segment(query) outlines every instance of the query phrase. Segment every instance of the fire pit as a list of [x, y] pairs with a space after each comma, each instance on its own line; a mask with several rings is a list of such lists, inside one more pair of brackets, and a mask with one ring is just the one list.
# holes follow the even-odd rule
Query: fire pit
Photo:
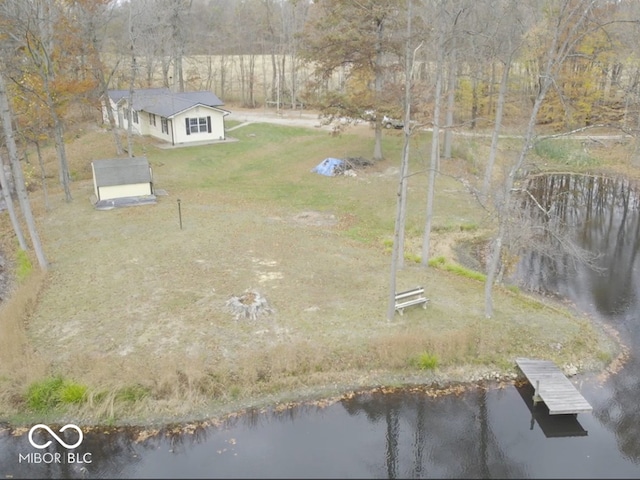
[[269, 305], [265, 297], [255, 290], [247, 289], [244, 293], [238, 296], [233, 294], [226, 302], [225, 305], [234, 316], [236, 320], [243, 318], [255, 321], [260, 316], [273, 313], [273, 309]]

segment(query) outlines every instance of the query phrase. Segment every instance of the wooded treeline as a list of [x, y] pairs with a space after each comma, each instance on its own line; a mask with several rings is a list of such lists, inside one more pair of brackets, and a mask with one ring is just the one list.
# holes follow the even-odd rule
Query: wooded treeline
[[[105, 65], [118, 65], [111, 87], [128, 88], [130, 47], [133, 43], [138, 69], [138, 86], [167, 86], [180, 90], [211, 89], [224, 100], [254, 107], [270, 102], [292, 107], [296, 101], [346, 116], [357, 116], [372, 107], [400, 117], [404, 84], [404, 48], [407, 0], [321, 0], [137, 0], [110, 6], [99, 46]], [[418, 120], [431, 121], [437, 61], [438, 27], [443, 29], [443, 95], [446, 99], [448, 113], [456, 124], [466, 122], [470, 127], [493, 122], [502, 80], [507, 73], [505, 119], [517, 122], [522, 106], [531, 105], [540, 86], [541, 58], [550, 41], [550, 31], [561, 7], [559, 1], [514, 2], [510, 0], [415, 0], [412, 10], [414, 44], [425, 44], [416, 53], [413, 75], [413, 113]], [[640, 41], [636, 20], [640, 17], [640, 6], [632, 0], [622, 1], [595, 1], [588, 22], [582, 26], [583, 37], [572, 48], [540, 112], [538, 122], [564, 129], [605, 122], [617, 122], [634, 129], [639, 121], [640, 59], [634, 46]], [[130, 21], [135, 39], [131, 40]]]
[[[44, 69], [57, 79], [50, 87], [56, 90], [58, 104], [80, 99], [82, 92], [94, 106], [103, 77], [111, 88], [128, 89], [134, 68], [136, 87], [165, 86], [181, 90], [210, 89], [225, 101], [256, 108], [267, 102], [288, 106], [327, 107], [329, 112], [349, 116], [360, 116], [365, 109], [375, 109], [401, 116], [404, 84], [404, 46], [407, 0], [132, 0], [128, 2], [108, 0], [2, 0], [0, 8], [4, 44], [3, 60], [22, 71], [11, 77], [25, 90], [41, 87], [32, 83], [35, 69]], [[504, 119], [519, 120], [522, 107], [531, 104], [540, 87], [541, 57], [548, 44], [561, 1], [514, 2], [510, 0], [415, 0], [412, 10], [414, 44], [424, 43], [414, 57], [412, 110], [416, 119], [431, 122], [436, 70], [443, 72], [442, 94], [446, 99], [448, 114], [456, 125], [464, 122], [471, 127], [493, 122], [503, 79], [506, 75]], [[584, 37], [573, 46], [540, 112], [538, 122], [564, 129], [604, 122], [616, 122], [635, 129], [640, 121], [640, 57], [638, 53], [640, 5], [634, 0], [597, 0], [583, 29]], [[438, 28], [442, 28], [443, 57], [438, 68]]]

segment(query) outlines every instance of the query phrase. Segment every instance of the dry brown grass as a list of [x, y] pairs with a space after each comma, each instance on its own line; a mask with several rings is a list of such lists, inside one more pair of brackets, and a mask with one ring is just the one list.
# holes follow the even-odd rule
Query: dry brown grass
[[[395, 375], [416, 375], [423, 381], [474, 367], [510, 372], [514, 356], [539, 354], [562, 363], [583, 361], [592, 366], [600, 350], [614, 348], [598, 330], [560, 308], [549, 308], [518, 295], [496, 292], [496, 319], [484, 320], [482, 283], [410, 264], [398, 274], [398, 286], [424, 285], [432, 301], [428, 309], [412, 308], [389, 324], [384, 318], [390, 262], [382, 242], [388, 235], [397, 179], [384, 171], [395, 163], [377, 166], [356, 178], [325, 178], [308, 172], [319, 160], [337, 150], [365, 156], [371, 139], [362, 134], [333, 138], [313, 132], [257, 126], [243, 133], [239, 143], [168, 151], [158, 150], [147, 140], [136, 147], [150, 157], [158, 187], [170, 191], [157, 205], [96, 212], [91, 205], [90, 159], [113, 157], [109, 135], [91, 127], [67, 148], [75, 178], [72, 203], [66, 205], [56, 184], [51, 185], [51, 212], [45, 212], [40, 190], [31, 194], [42, 238], [52, 266], [33, 312], [25, 317], [38, 289], [24, 285], [26, 293], [14, 296], [13, 320], [0, 324], [12, 344], [29, 346], [12, 353], [19, 363], [33, 362], [28, 379], [2, 366], [3, 387], [2, 410], [15, 416], [21, 408], [7, 399], [21, 398], [32, 379], [57, 373], [89, 387], [88, 402], [66, 414], [89, 423], [185, 418], [208, 415], [215, 407], [230, 408], [258, 397], [272, 399], [287, 392], [367, 387]], [[443, 227], [478, 221], [483, 215], [455, 182], [441, 178], [435, 224]], [[252, 287], [265, 296], [276, 312], [257, 321], [237, 320], [224, 308], [226, 299]], [[414, 176], [408, 238], [410, 246], [419, 241], [425, 177]], [[417, 371], [412, 361], [425, 351], [438, 356], [440, 368], [431, 374]], [[184, 230], [179, 230], [176, 198], [182, 199]], [[387, 152], [399, 152], [399, 137], [390, 135]], [[50, 170], [55, 165], [52, 154], [47, 154]], [[558, 352], [554, 347], [558, 342], [567, 346]]]
[[39, 295], [46, 279], [47, 275], [37, 272], [30, 275], [25, 281], [14, 288], [8, 300], [4, 301], [0, 310], [0, 382], [0, 405], [14, 409], [22, 407], [22, 399], [20, 395], [23, 386], [39, 379], [46, 375], [48, 360], [37, 354], [29, 343], [25, 326], [25, 321], [33, 312]]

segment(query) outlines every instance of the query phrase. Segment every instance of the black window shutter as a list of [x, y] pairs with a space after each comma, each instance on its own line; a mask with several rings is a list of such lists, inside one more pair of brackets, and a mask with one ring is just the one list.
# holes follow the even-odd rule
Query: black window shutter
[[185, 119], [186, 127], [186, 134], [189, 135], [190, 135], [190, 129], [189, 118], [187, 118]]
[[211, 117], [209, 116], [207, 116], [207, 123], [208, 133], [210, 133], [212, 132], [211, 123]]

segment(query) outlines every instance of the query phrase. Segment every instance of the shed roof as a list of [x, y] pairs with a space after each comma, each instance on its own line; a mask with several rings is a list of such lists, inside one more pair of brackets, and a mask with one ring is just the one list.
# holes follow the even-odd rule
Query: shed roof
[[131, 158], [95, 160], [92, 162], [96, 187], [137, 184], [140, 183], [150, 183], [152, 180], [149, 163], [146, 157], [135, 157]]

